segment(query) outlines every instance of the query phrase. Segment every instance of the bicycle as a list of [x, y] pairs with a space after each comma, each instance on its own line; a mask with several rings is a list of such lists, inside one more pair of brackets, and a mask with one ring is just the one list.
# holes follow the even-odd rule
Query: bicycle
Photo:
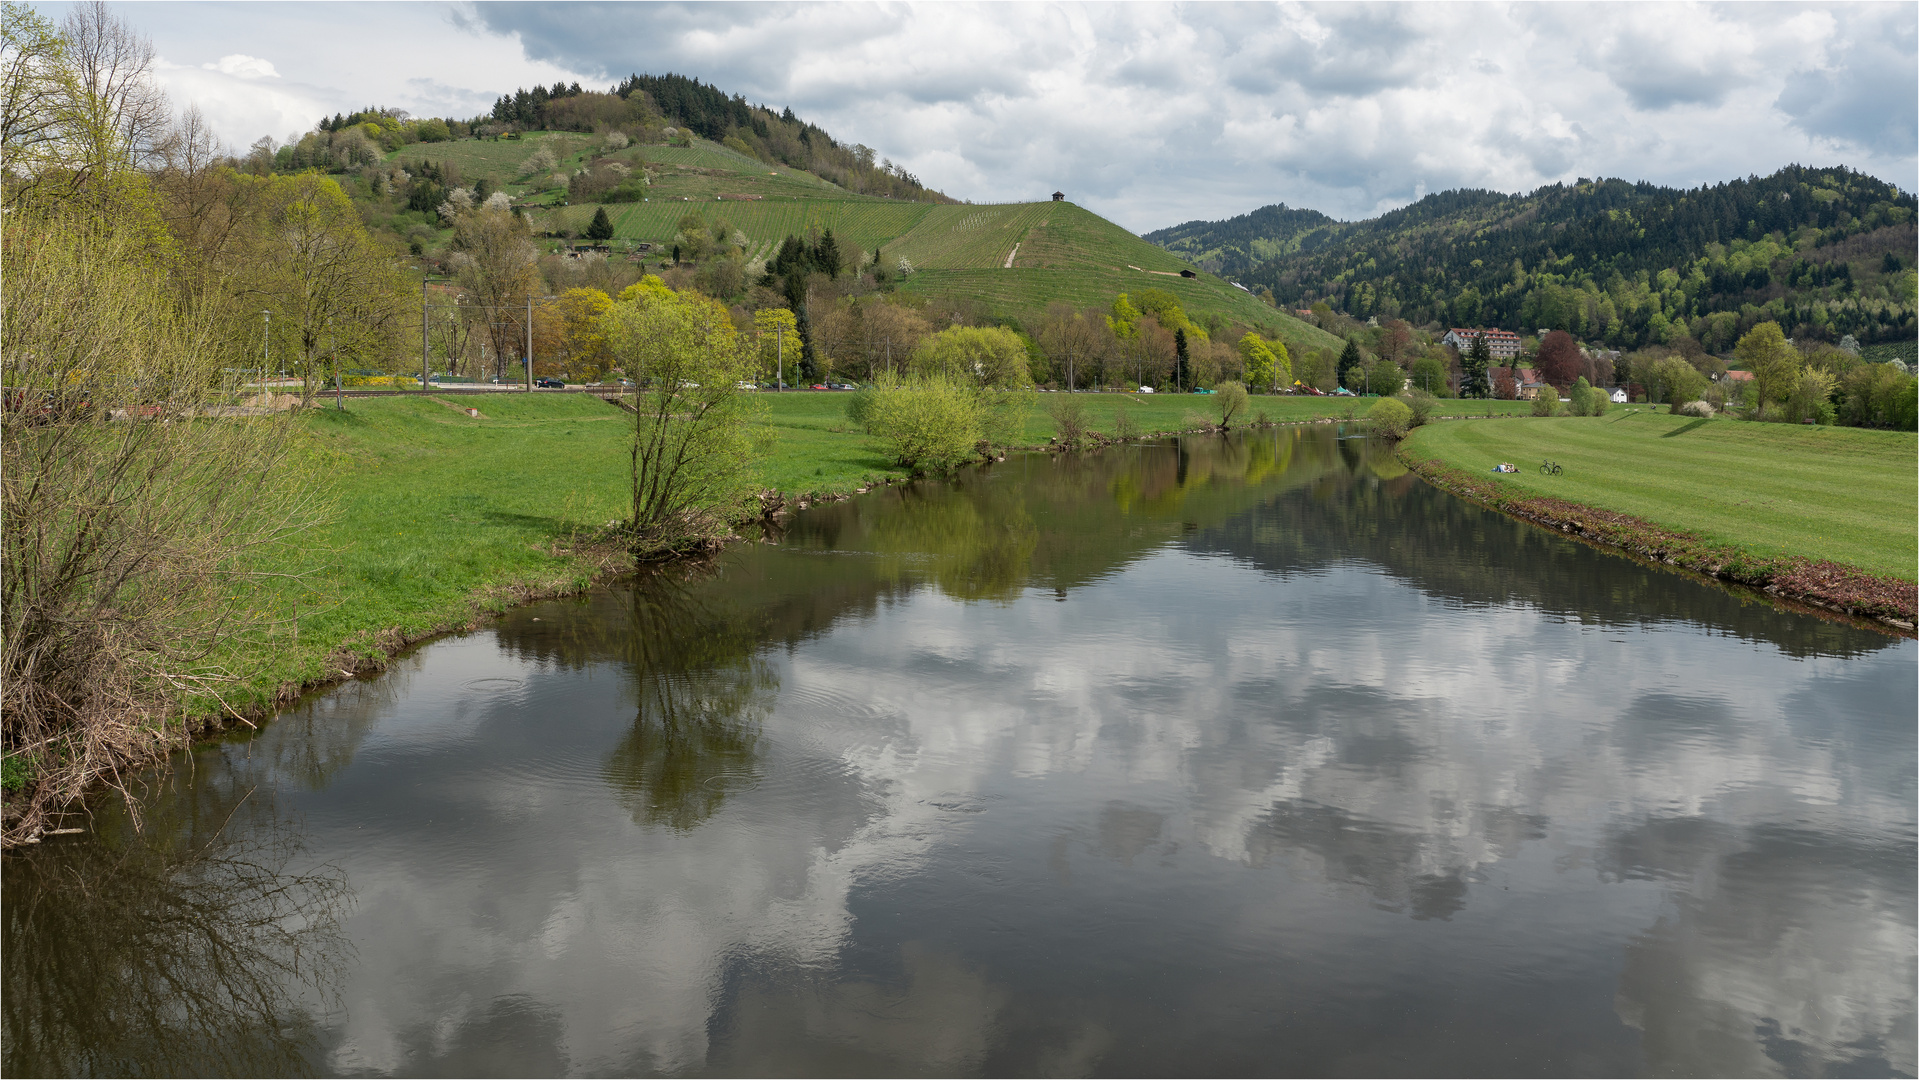
[[1562, 466], [1550, 460], [1543, 460], [1540, 468], [1541, 474], [1558, 475], [1562, 473]]

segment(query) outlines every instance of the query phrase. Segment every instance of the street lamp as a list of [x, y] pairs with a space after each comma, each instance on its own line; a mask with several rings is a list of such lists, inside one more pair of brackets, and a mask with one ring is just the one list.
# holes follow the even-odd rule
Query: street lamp
[[267, 395], [267, 371], [270, 365], [270, 310], [262, 310], [263, 320], [263, 358], [261, 370], [262, 380], [262, 395], [264, 399]]

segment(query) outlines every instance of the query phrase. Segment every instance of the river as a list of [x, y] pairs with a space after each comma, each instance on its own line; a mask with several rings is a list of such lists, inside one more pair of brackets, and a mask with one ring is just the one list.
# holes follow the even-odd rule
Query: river
[[1919, 668], [1914, 642], [1776, 607], [1482, 511], [1408, 476], [1381, 447], [1322, 426], [1009, 462], [802, 512], [769, 542], [737, 545], [706, 570], [683, 568], [516, 611], [476, 632], [426, 643], [374, 677], [311, 696], [260, 727], [201, 747], [148, 778], [134, 807], [98, 799], [90, 829], [5, 856], [3, 1067], [7, 1075], [160, 1074], [1912, 1075], [1915, 1069], [1915, 737]]

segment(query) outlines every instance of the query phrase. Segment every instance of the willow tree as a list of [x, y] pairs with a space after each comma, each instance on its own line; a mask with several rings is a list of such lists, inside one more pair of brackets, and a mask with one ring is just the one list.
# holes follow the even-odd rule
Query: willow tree
[[220, 711], [227, 684], [217, 658], [238, 641], [272, 628], [258, 594], [268, 552], [311, 517], [284, 452], [291, 443], [288, 416], [242, 417], [236, 370], [252, 367], [227, 329], [221, 291], [190, 286], [194, 249], [175, 242], [150, 179], [135, 169], [161, 137], [152, 115], [157, 92], [144, 78], [151, 49], [97, 5], [83, 6], [60, 33], [16, 5], [0, 5], [4, 23], [4, 216], [0, 216], [0, 599], [0, 748], [6, 788], [4, 843], [31, 839], [46, 814], [153, 753], [158, 729], [176, 718]]
[[7, 842], [30, 836], [44, 815], [153, 748], [153, 729], [173, 716], [220, 708], [222, 679], [213, 659], [230, 641], [261, 629], [267, 615], [245, 595], [264, 572], [262, 556], [305, 518], [295, 480], [282, 465], [291, 441], [287, 417], [232, 417], [239, 389], [229, 372], [242, 364], [225, 337], [214, 300], [187, 299], [169, 278], [171, 252], [154, 249], [156, 212], [129, 196], [106, 218], [18, 204], [6, 216], [0, 268], [0, 356], [6, 389], [0, 451], [0, 704], [9, 787], [24, 790], [7, 808]]
[[738, 384], [752, 378], [758, 358], [752, 342], [737, 332], [724, 305], [695, 293], [673, 294], [651, 277], [625, 291], [605, 318], [609, 354], [637, 383], [630, 478], [632, 506], [628, 540], [636, 558], [651, 559], [717, 547], [746, 512], [754, 496], [758, 471], [754, 444], [759, 412]]

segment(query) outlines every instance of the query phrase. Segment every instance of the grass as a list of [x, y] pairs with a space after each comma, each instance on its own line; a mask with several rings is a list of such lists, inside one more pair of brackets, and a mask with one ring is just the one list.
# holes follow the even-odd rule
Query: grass
[[395, 629], [406, 639], [467, 621], [485, 607], [501, 607], [529, 590], [555, 592], [581, 587], [594, 576], [591, 562], [563, 550], [572, 537], [623, 515], [627, 437], [622, 412], [584, 395], [553, 395], [530, 399], [502, 395], [477, 399], [481, 420], [429, 399], [398, 397], [353, 400], [344, 412], [317, 408], [304, 416], [303, 465], [328, 480], [329, 512], [321, 525], [305, 533], [276, 569], [305, 578], [281, 581], [264, 591], [259, 601], [292, 621], [266, 640], [246, 643], [226, 666], [248, 674], [242, 700], [260, 704], [280, 686], [328, 676], [329, 658], [340, 648], [372, 656], [378, 634]]
[[[1836, 562], [1911, 582], [1919, 562], [1919, 490], [1913, 471], [1919, 440], [1911, 433], [1832, 427], [1809, 427], [1676, 417], [1638, 409], [1599, 417], [1448, 423], [1419, 428], [1404, 447], [1409, 457], [1436, 459], [1474, 474], [1488, 474], [1495, 462], [1510, 461], [1523, 471], [1495, 477], [1501, 486], [1631, 515], [1763, 556], [1795, 556]], [[1537, 468], [1544, 457], [1564, 465], [1562, 476], [1542, 476]]]

